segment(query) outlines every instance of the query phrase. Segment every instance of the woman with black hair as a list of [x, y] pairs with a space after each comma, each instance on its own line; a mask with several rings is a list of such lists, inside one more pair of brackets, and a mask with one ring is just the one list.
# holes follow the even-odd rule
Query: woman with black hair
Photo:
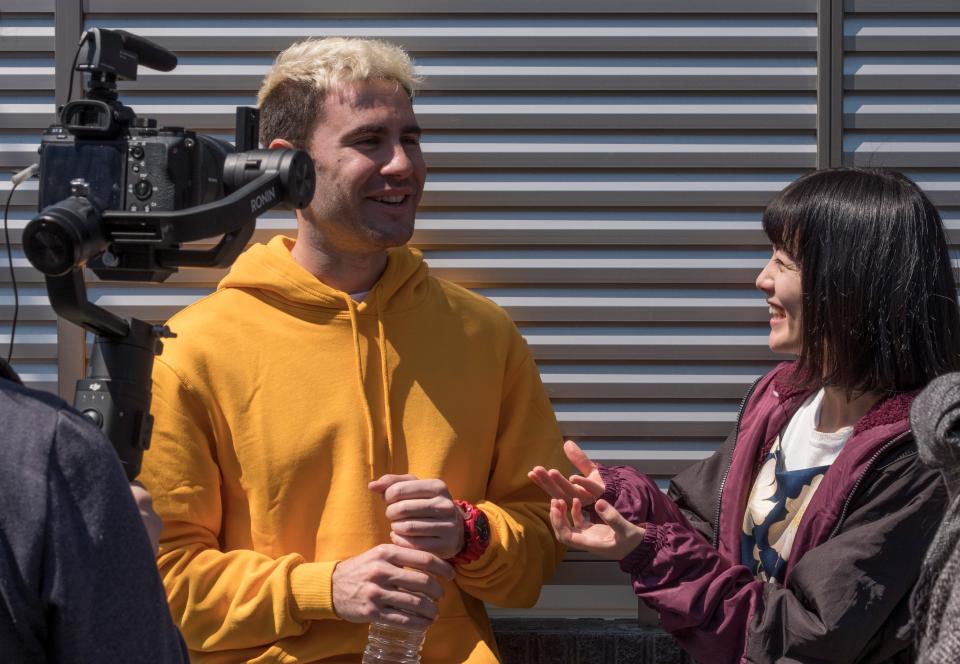
[[833, 169], [806, 174], [783, 190], [764, 211], [763, 225], [774, 253], [755, 281], [769, 304], [771, 350], [798, 355], [756, 381], [742, 402], [735, 429], [714, 455], [680, 473], [665, 496], [652, 480], [630, 467], [607, 468], [593, 464], [572, 441], [564, 449], [582, 475], [566, 478], [558, 471], [535, 467], [529, 477], [552, 496], [551, 521], [560, 542], [615, 560], [631, 575], [636, 594], [660, 614], [662, 624], [699, 662], [913, 662], [910, 636], [899, 632], [909, 619], [909, 595], [945, 505], [946, 491], [938, 474], [919, 463], [908, 417], [913, 396], [934, 377], [960, 369], [960, 311], [940, 214], [914, 183], [898, 173], [883, 170]]

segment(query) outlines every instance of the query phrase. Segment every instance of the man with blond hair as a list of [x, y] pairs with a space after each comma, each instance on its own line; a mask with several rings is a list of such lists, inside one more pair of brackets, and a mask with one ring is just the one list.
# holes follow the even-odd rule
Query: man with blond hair
[[561, 557], [550, 530], [546, 500], [525, 476], [529, 466], [564, 464], [558, 428], [528, 347], [506, 314], [490, 301], [430, 275], [420, 253], [408, 247], [427, 172], [411, 100], [417, 83], [411, 61], [399, 47], [369, 40], [325, 39], [297, 43], [281, 53], [259, 92], [263, 145], [307, 150], [315, 163], [318, 187], [311, 205], [297, 213], [298, 238], [279, 237], [246, 250], [214, 292], [168, 321], [177, 338], [167, 341], [154, 371], [154, 433], [142, 474], [164, 523], [158, 562], [172, 610], [196, 662], [358, 662], [372, 621], [427, 630], [424, 663], [496, 662], [496, 646], [483, 604], [531, 606]]

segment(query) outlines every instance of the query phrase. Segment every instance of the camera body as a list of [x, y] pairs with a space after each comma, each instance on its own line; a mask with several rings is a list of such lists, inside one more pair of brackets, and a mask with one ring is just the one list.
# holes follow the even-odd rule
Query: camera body
[[88, 197], [103, 210], [123, 210], [133, 212], [174, 211], [223, 198], [224, 192], [221, 176], [225, 156], [234, 151], [233, 146], [219, 140], [177, 127], [156, 127], [155, 120], [137, 117], [126, 133], [116, 137], [105, 138], [86, 136], [61, 124], [50, 126], [42, 135], [40, 148], [41, 178], [39, 186], [40, 209], [55, 204], [71, 195], [70, 182], [80, 173], [88, 183]]

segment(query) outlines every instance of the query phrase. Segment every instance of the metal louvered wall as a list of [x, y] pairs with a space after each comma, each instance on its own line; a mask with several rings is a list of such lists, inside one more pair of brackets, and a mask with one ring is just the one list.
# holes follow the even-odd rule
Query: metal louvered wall
[[[174, 0], [150, 4], [111, 0], [84, 0], [83, 25], [130, 29], [179, 53], [181, 66], [166, 75], [143, 69], [139, 82], [120, 84], [124, 100], [143, 115], [231, 139], [234, 106], [253, 104], [259, 82], [277, 52], [297, 39], [329, 35], [370, 36], [398, 42], [414, 55], [426, 86], [415, 103], [430, 172], [414, 239], [435, 272], [493, 298], [513, 316], [532, 347], [564, 431], [604, 463], [630, 463], [663, 480], [711, 452], [733, 424], [738, 401], [749, 384], [776, 360], [767, 348], [767, 307], [752, 283], [770, 253], [759, 224], [762, 207], [776, 191], [824, 159], [825, 131], [842, 138], [844, 160], [876, 159], [911, 171], [943, 205], [960, 205], [954, 181], [946, 168], [955, 157], [960, 103], [955, 92], [960, 71], [956, 34], [960, 19], [953, 0], [847, 1], [843, 107], [832, 127], [818, 102], [818, 42], [817, 13], [843, 0], [715, 0], [548, 2], [533, 0], [445, 1], [332, 0], [321, 4], [298, 0]], [[0, 0], [0, 80], [0, 168], [31, 163], [28, 152], [52, 110], [52, 15], [29, 0]], [[616, 566], [574, 553], [544, 592], [535, 614], [636, 616], [636, 601]], [[186, 269], [162, 286], [90, 282], [91, 298], [121, 315], [160, 321], [211, 290], [221, 272]], [[31, 320], [15, 351], [15, 364], [32, 383], [56, 389], [54, 323], [37, 273], [19, 259]], [[259, 219], [256, 240], [296, 230], [292, 216], [280, 212]], [[36, 199], [34, 183], [14, 212], [15, 243]], [[10, 315], [9, 279], [0, 269], [0, 319]], [[10, 3], [20, 3], [34, 13], [8, 14]], [[31, 66], [47, 67], [39, 78], [25, 75]], [[47, 89], [16, 88], [24, 78]], [[947, 207], [948, 223], [956, 226], [960, 216]]]
[[[12, 187], [11, 174], [35, 162], [39, 133], [55, 119], [54, 0], [0, 0], [0, 206], [4, 205]], [[9, 229], [13, 263], [19, 284], [20, 313], [13, 351], [13, 363], [25, 381], [36, 388], [57, 391], [57, 325], [55, 315], [48, 304], [42, 280], [29, 266], [19, 247], [22, 229], [35, 212], [37, 184], [35, 180], [23, 183], [15, 192], [10, 206]], [[7, 251], [2, 251], [0, 264], [0, 351], [5, 359], [8, 352], [15, 299], [8, 267]], [[7, 246], [0, 235], [0, 245]]]
[[952, 242], [957, 242], [960, 229], [960, 4], [955, 0], [912, 0], [908, 3], [888, 0], [845, 0], [843, 88], [843, 163], [865, 166], [884, 166], [902, 170], [925, 190], [940, 210]]

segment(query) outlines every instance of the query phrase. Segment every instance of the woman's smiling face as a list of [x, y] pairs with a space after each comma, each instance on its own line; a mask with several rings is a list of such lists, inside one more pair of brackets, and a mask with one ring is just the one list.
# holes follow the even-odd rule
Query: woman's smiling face
[[771, 258], [756, 279], [756, 287], [766, 295], [770, 317], [770, 330], [768, 344], [772, 351], [781, 353], [800, 354], [802, 335], [801, 306], [802, 296], [800, 271], [795, 261], [783, 250], [775, 249]]

